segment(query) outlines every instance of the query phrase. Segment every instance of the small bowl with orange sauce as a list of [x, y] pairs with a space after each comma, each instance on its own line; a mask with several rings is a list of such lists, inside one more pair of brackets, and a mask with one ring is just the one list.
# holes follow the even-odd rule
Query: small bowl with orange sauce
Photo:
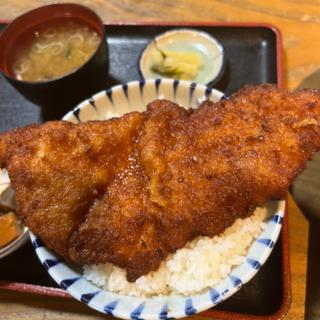
[[108, 50], [105, 38], [105, 28], [100, 18], [91, 10], [83, 6], [75, 4], [52, 4], [32, 10], [18, 17], [9, 24], [0, 36], [0, 70], [6, 78], [21, 94], [34, 103], [42, 107], [45, 114], [50, 115], [45, 118], [57, 118], [85, 98], [96, 92], [105, 88], [108, 78]]
[[11, 188], [9, 179], [6, 171], [0, 169], [0, 259], [6, 256], [20, 248], [29, 238], [29, 232], [27, 227], [20, 221], [15, 212], [16, 210], [16, 206], [14, 194], [13, 189]]

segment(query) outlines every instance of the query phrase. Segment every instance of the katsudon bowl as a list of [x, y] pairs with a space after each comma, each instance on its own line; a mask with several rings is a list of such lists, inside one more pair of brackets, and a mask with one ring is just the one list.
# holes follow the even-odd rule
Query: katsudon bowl
[[[245, 252], [237, 262], [213, 285], [209, 285], [191, 293], [187, 290], [185, 294], [181, 292], [175, 292], [165, 293], [154, 296], [147, 295], [133, 296], [131, 292], [125, 293], [118, 289], [117, 293], [98, 285], [100, 280], [99, 276], [88, 278], [80, 267], [72, 265], [63, 261], [47, 248], [35, 235], [31, 234], [32, 243], [41, 262], [53, 279], [72, 296], [92, 308], [106, 314], [125, 319], [156, 319], [179, 318], [203, 311], [212, 307], [223, 301], [235, 293], [255, 275], [268, 258], [279, 235], [285, 208], [285, 201], [274, 201], [269, 203], [262, 209], [264, 213], [263, 219], [257, 223], [259, 230], [247, 245]], [[80, 104], [74, 109], [65, 115], [63, 119], [75, 123], [93, 120], [103, 120], [119, 116], [132, 111], [144, 111], [148, 103], [156, 99], [168, 99], [188, 108], [197, 108], [203, 100], [208, 99], [215, 102], [226, 98], [223, 93], [205, 86], [189, 82], [168, 79], [162, 80], [157, 79], [140, 82], [136, 81], [113, 87], [108, 90], [98, 93]], [[242, 238], [237, 238], [238, 233], [237, 228], [227, 229], [226, 234], [219, 238], [220, 250], [224, 251], [228, 246], [224, 236], [235, 236], [236, 241], [247, 241], [248, 225], [247, 221], [243, 221]], [[198, 263], [205, 257], [200, 255], [187, 263], [191, 269], [196, 270], [197, 275], [204, 274], [206, 266], [210, 264], [214, 265], [216, 257], [206, 256], [201, 268]], [[195, 278], [192, 283], [201, 283], [200, 279]], [[218, 269], [222, 269], [220, 265], [217, 265]], [[193, 250], [190, 244], [188, 249]], [[188, 269], [183, 273], [188, 274]]]

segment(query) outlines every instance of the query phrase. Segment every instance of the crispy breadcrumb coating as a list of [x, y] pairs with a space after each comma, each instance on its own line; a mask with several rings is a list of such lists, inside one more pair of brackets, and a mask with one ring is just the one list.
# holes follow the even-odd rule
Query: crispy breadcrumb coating
[[134, 112], [117, 119], [73, 124], [62, 121], [49, 122], [42, 125], [33, 125], [0, 135], [0, 165], [7, 168], [16, 196], [20, 215], [26, 224], [47, 246], [66, 259], [82, 264], [89, 264], [109, 262], [126, 269], [128, 281], [133, 281], [156, 268], [169, 254], [184, 246], [186, 242], [197, 236], [213, 236], [220, 233], [233, 223], [236, 218], [249, 216], [256, 207], [271, 199], [284, 199], [289, 186], [315, 152], [320, 149], [320, 90], [306, 90], [290, 93], [270, 85], [256, 86], [246, 86], [227, 100], [217, 103], [206, 101], [196, 110], [187, 110], [169, 101], [157, 100], [149, 104], [145, 113]]

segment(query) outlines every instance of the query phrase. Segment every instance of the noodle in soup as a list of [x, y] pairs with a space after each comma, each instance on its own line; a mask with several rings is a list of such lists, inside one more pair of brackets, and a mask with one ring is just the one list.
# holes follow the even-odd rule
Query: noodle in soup
[[57, 23], [39, 27], [24, 38], [26, 39], [13, 60], [12, 68], [12, 72], [17, 80], [31, 81], [46, 81], [61, 77], [72, 72], [88, 61], [97, 49], [101, 41], [101, 39], [97, 32], [89, 26], [78, 21], [68, 19]]

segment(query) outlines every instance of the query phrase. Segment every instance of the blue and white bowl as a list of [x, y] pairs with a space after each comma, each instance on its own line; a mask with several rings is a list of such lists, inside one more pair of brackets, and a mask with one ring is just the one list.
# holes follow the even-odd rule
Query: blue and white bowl
[[[83, 277], [79, 267], [65, 263], [43, 245], [35, 235], [31, 234], [32, 243], [41, 262], [55, 281], [76, 299], [101, 312], [125, 319], [156, 319], [179, 318], [203, 311], [212, 307], [224, 300], [236, 292], [257, 273], [270, 254], [274, 245], [278, 238], [285, 209], [285, 201], [280, 201], [273, 204], [270, 214], [270, 218], [266, 221], [266, 227], [251, 246], [244, 262], [233, 270], [229, 275], [217, 285], [199, 294], [188, 296], [163, 296], [152, 298], [141, 298], [123, 295], [105, 291], [90, 282]], [[119, 85], [97, 94], [80, 104], [62, 119], [76, 123], [91, 120], [102, 120], [136, 110], [143, 111], [148, 103], [158, 98], [164, 98], [172, 100], [186, 107], [196, 108], [202, 100], [207, 99], [218, 101], [224, 97], [221, 92], [193, 83], [174, 80], [149, 80], [145, 82], [131, 82], [124, 85]]]

